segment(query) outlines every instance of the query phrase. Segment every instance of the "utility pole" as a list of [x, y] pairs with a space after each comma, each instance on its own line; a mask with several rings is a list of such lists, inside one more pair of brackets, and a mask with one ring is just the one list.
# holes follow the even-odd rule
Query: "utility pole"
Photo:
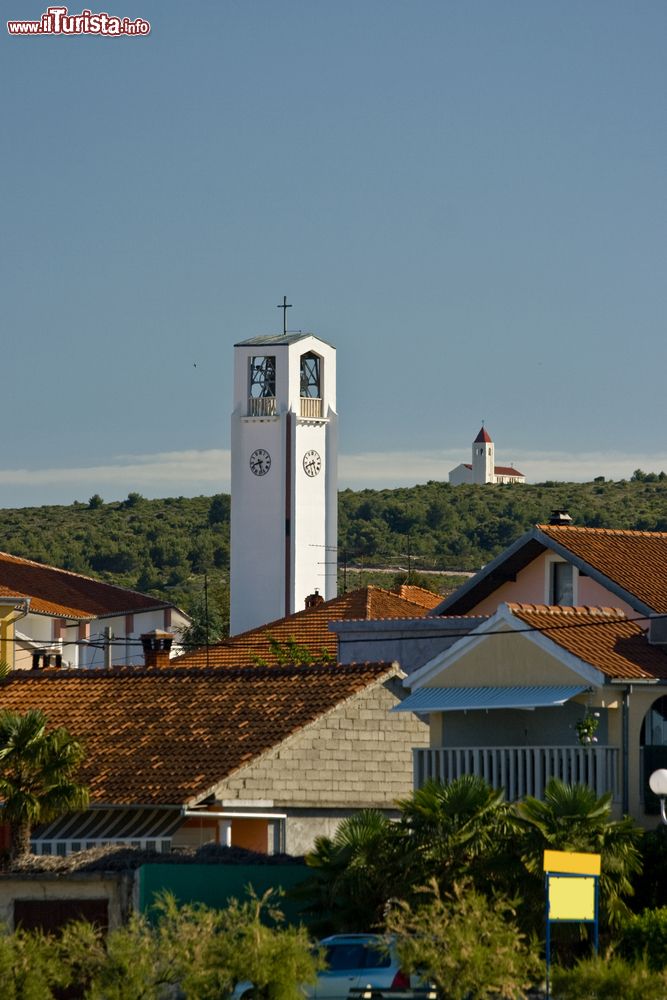
[[107, 626], [104, 629], [104, 669], [111, 669], [112, 665], [112, 641], [114, 637], [111, 627]]
[[209, 668], [209, 617], [208, 594], [208, 576], [206, 572], [204, 575], [204, 589], [205, 611], [205, 628], [206, 650], [206, 667]]

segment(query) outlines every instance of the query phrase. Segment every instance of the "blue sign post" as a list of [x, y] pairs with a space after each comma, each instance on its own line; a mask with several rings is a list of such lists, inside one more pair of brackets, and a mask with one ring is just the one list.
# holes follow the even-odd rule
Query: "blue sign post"
[[597, 955], [599, 944], [599, 880], [601, 869], [601, 855], [569, 852], [544, 851], [544, 860], [546, 899], [546, 984], [547, 1000], [550, 998], [551, 929], [552, 923], [588, 922], [594, 925], [594, 947]]

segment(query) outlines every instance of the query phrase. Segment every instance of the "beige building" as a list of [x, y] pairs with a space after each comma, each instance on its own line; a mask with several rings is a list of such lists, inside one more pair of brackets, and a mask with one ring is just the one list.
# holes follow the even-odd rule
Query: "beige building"
[[[590, 785], [600, 794], [610, 792], [616, 814], [628, 813], [647, 827], [657, 822], [658, 804], [647, 783], [651, 772], [667, 764], [667, 534], [574, 527], [566, 512], [558, 511], [550, 523], [536, 526], [421, 619], [401, 622], [334, 622], [341, 660], [354, 659], [362, 649], [369, 658], [400, 660], [411, 695], [399, 707], [430, 718], [430, 748], [414, 748], [416, 785], [432, 777], [447, 781], [462, 774], [479, 774], [514, 800], [528, 794], [540, 797], [550, 777]], [[580, 724], [591, 716], [598, 728], [591, 743], [580, 743]]]

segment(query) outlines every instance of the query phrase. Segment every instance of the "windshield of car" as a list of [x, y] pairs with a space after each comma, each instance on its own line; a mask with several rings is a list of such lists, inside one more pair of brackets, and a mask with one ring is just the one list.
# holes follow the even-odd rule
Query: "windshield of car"
[[326, 945], [325, 959], [330, 971], [341, 971], [350, 969], [373, 968], [382, 968], [389, 967], [391, 959], [389, 954], [368, 943], [356, 942], [340, 943]]

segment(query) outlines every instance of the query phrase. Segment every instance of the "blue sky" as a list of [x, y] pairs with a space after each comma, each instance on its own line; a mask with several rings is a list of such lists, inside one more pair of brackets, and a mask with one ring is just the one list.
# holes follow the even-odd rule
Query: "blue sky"
[[[110, 500], [136, 490], [152, 497], [228, 490], [232, 346], [235, 341], [281, 329], [277, 302], [289, 295], [289, 328], [313, 331], [337, 346], [342, 485], [357, 488], [441, 479], [470, 453], [470, 443], [485, 418], [501, 464], [513, 461], [531, 480], [629, 476], [634, 468], [667, 469], [664, 423], [665, 320], [667, 4], [589, 0], [584, 4], [482, 0], [189, 0], [111, 0], [101, 10], [151, 21], [151, 34], [143, 38], [9, 37], [3, 28], [0, 77], [3, 99], [1, 291], [4, 327], [0, 505], [67, 502], [98, 492]], [[6, 0], [4, 18], [39, 18], [47, 4]]]

